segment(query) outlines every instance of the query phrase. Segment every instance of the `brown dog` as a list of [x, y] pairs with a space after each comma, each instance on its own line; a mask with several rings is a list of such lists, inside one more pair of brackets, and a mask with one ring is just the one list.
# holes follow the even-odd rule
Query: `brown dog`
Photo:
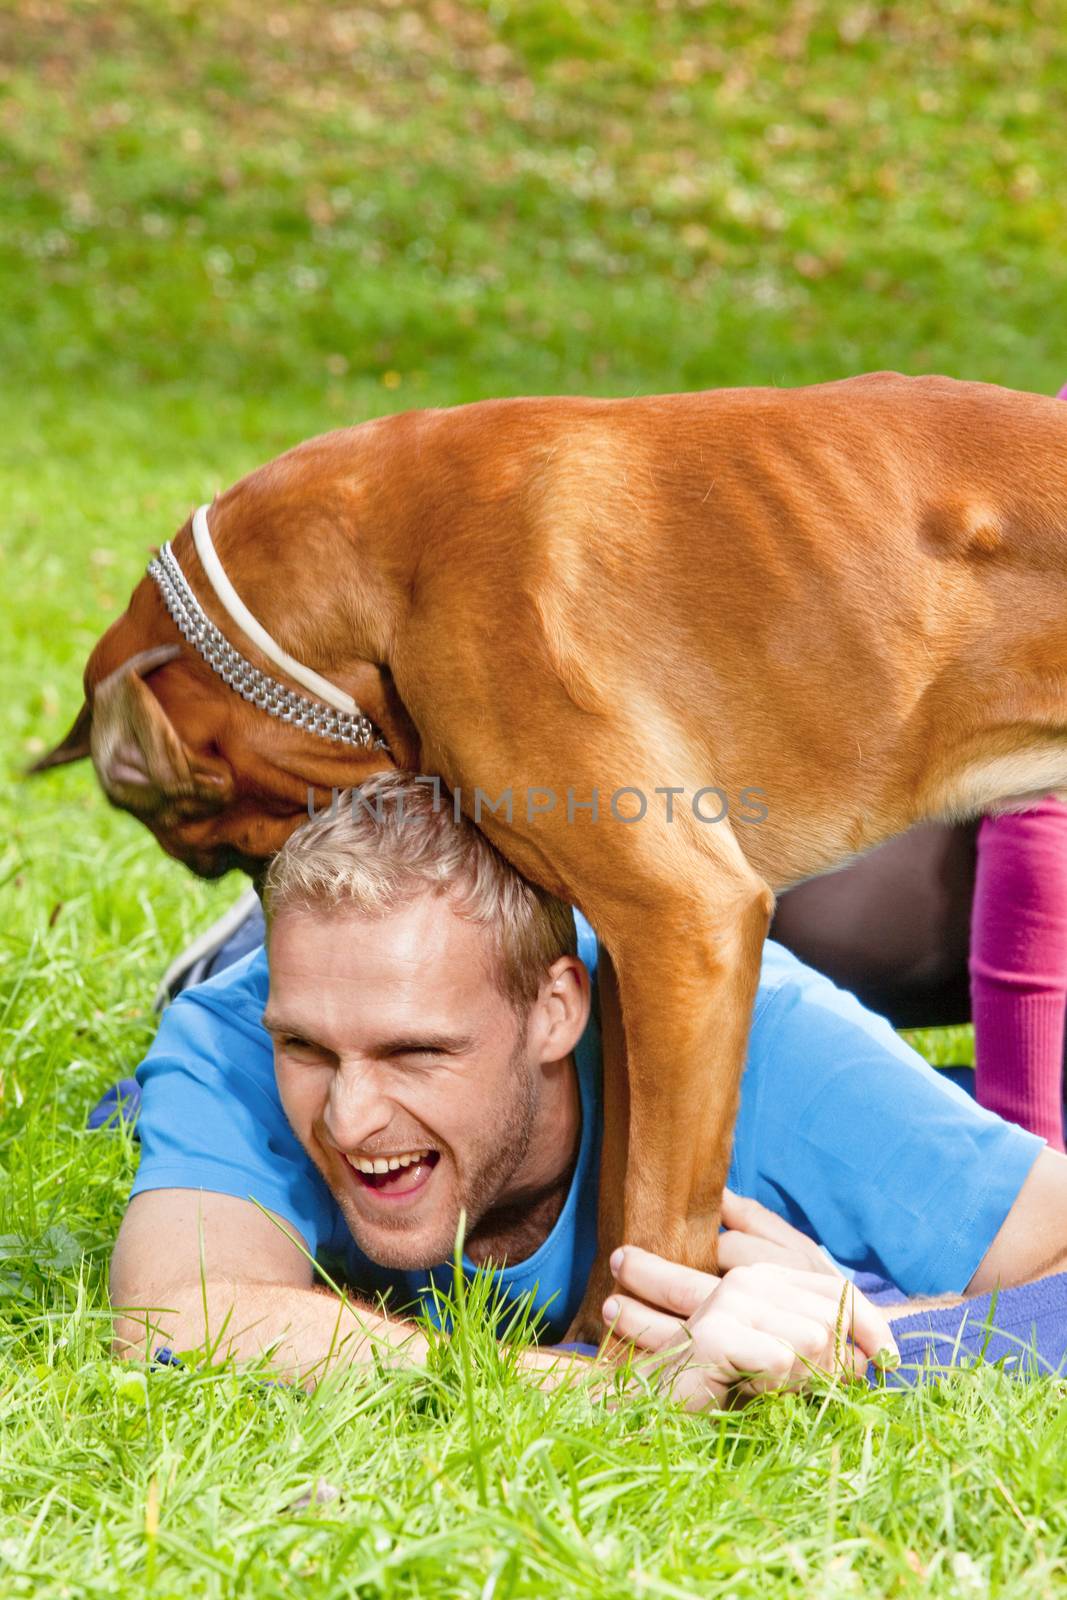
[[[620, 400], [533, 397], [397, 415], [311, 440], [242, 480], [210, 507], [210, 529], [224, 569], [244, 602], [286, 651], [351, 694], [389, 749], [335, 743], [243, 701], [178, 633], [155, 582], [144, 579], [87, 664], [86, 705], [67, 739], [40, 768], [91, 752], [108, 797], [143, 819], [166, 849], [203, 874], [262, 864], [305, 815], [309, 784], [320, 800], [389, 763], [440, 776], [517, 868], [585, 911], [614, 960], [620, 1010], [608, 1007], [600, 1259], [624, 1237], [684, 1262], [710, 1266], [762, 943], [777, 890], [842, 862], [924, 817], [973, 815], [1067, 788], [1067, 405], [998, 387], [885, 373], [797, 390], [732, 390]], [[273, 669], [217, 602], [186, 523], [173, 550], [195, 595], [230, 642], [259, 667]], [[604, 1267], [595, 1272], [576, 1331], [596, 1333]]]

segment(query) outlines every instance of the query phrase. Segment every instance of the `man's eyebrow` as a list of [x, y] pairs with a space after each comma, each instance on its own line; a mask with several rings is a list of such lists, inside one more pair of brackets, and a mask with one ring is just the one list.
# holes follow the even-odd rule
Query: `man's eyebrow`
[[[430, 1030], [425, 1032], [407, 1032], [377, 1041], [372, 1052], [379, 1057], [417, 1052], [455, 1054], [468, 1051], [475, 1042], [472, 1036]], [[263, 1027], [273, 1036], [289, 1035], [315, 1042], [305, 1026], [299, 1022], [286, 1020], [282, 1015], [265, 1010], [261, 1019]]]
[[271, 1034], [286, 1034], [311, 1039], [305, 1027], [301, 1023], [294, 1021], [288, 1021], [281, 1015], [265, 1010], [261, 1018], [262, 1026]]
[[374, 1048], [374, 1054], [381, 1056], [418, 1052], [461, 1053], [471, 1048], [474, 1042], [470, 1036], [429, 1031], [405, 1033], [378, 1041]]

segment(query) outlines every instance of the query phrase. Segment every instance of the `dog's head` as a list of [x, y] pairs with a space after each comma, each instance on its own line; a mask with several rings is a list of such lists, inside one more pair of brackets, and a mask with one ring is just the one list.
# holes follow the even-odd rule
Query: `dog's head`
[[255, 876], [308, 812], [309, 789], [320, 804], [328, 802], [330, 789], [358, 785], [374, 772], [393, 766], [418, 767], [418, 739], [385, 665], [355, 661], [331, 676], [366, 713], [389, 747], [360, 749], [333, 742], [267, 714], [226, 685], [177, 630], [154, 582], [146, 577], [135, 590], [126, 611], [103, 635], [89, 658], [84, 677], [85, 702], [67, 736], [29, 769], [36, 773], [89, 757], [109, 801], [143, 821], [166, 851], [203, 877], [216, 877], [235, 866]]

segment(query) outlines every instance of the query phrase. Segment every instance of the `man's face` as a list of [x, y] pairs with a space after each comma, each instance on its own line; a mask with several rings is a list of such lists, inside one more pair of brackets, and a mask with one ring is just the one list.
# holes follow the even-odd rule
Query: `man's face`
[[[451, 1258], [461, 1209], [466, 1211], [468, 1233], [529, 1169], [543, 1086], [535, 1039], [496, 985], [485, 930], [454, 913], [448, 900], [425, 893], [383, 918], [369, 919], [355, 912], [284, 910], [273, 921], [269, 941], [270, 997], [264, 1020], [273, 1035], [279, 1095], [294, 1132], [324, 1177], [361, 1251], [378, 1264], [402, 1268], [427, 1267]], [[391, 1171], [367, 1173], [367, 1164], [390, 1163]]]

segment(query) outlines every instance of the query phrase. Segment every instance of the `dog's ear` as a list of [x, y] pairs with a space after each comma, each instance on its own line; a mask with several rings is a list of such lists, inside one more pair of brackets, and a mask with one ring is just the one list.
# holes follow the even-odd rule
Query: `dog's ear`
[[95, 687], [91, 754], [100, 782], [111, 801], [143, 817], [175, 804], [188, 808], [189, 814], [201, 814], [219, 809], [233, 796], [233, 777], [225, 761], [196, 757], [181, 737], [143, 677], [180, 655], [180, 647], [170, 644], [137, 653]]
[[87, 701], [82, 707], [72, 726], [61, 742], [26, 768], [26, 775], [35, 775], [55, 767], [73, 763], [86, 758], [90, 755], [90, 743], [92, 724], [92, 713]]

